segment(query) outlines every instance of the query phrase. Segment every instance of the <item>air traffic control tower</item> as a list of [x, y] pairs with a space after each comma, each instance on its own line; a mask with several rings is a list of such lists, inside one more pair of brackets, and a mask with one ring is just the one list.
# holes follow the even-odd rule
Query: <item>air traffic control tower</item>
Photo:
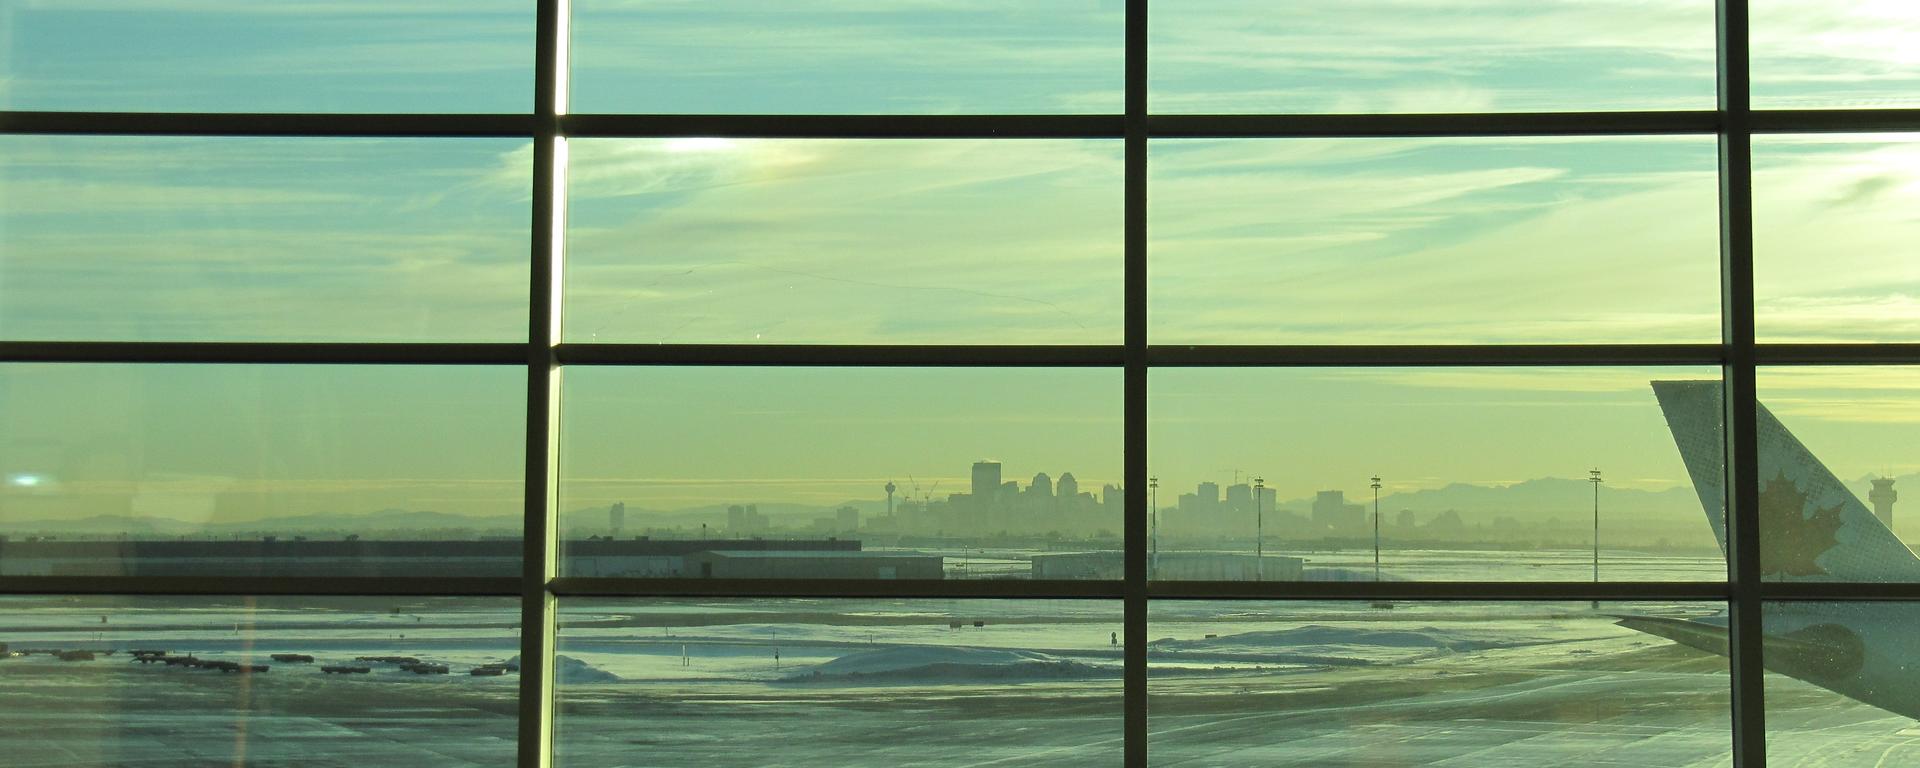
[[1895, 481], [1893, 478], [1881, 477], [1872, 480], [1873, 489], [1868, 496], [1868, 500], [1872, 503], [1875, 515], [1888, 529], [1892, 531], [1892, 507], [1899, 495], [1892, 487]]

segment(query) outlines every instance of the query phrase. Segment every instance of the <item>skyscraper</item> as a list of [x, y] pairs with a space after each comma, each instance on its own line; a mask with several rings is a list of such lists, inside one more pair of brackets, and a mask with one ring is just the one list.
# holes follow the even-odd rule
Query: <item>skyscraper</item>
[[1001, 464], [996, 461], [978, 461], [973, 464], [971, 478], [971, 494], [976, 501], [984, 506], [990, 505], [997, 495], [1001, 482]]
[[1050, 477], [1046, 473], [1042, 472], [1035, 475], [1030, 486], [1030, 492], [1038, 496], [1047, 497], [1052, 497], [1054, 494], [1053, 483]]
[[1079, 492], [1077, 480], [1070, 471], [1062, 474], [1056, 484], [1055, 492], [1057, 496], [1069, 499], [1076, 497]]

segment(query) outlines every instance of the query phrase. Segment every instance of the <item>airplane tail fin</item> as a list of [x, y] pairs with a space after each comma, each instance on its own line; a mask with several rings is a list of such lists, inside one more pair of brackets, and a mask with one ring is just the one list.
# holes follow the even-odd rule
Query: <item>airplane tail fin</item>
[[[1770, 580], [1900, 582], [1920, 581], [1920, 559], [1779, 422], [1763, 404], [1756, 414], [1759, 466], [1762, 576]], [[1722, 384], [1716, 380], [1654, 381], [1652, 386], [1700, 501], [1724, 554], [1727, 548], [1723, 431]]]

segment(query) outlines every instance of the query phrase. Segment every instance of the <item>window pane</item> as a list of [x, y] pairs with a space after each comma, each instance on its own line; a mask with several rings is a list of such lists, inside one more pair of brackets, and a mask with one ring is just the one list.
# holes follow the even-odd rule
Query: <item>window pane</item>
[[[1044, 551], [1102, 552], [1118, 566], [1122, 523], [1120, 374], [1112, 369], [708, 368], [573, 368], [564, 373], [559, 499], [568, 540], [562, 565], [573, 576], [804, 578], [1021, 578], [1039, 574], [1035, 554]], [[1116, 570], [1058, 576], [1120, 579]]]
[[1853, 2], [1823, 2], [1819, 0], [1751, 0], [1752, 100], [1755, 108], [1911, 108], [1920, 105], [1920, 23], [1920, 8], [1900, 0], [1857, 0]]
[[1725, 764], [1730, 760], [1729, 666], [1723, 657], [1665, 638], [1670, 625], [1710, 629], [1718, 605], [1703, 603], [1499, 603], [1189, 602], [1159, 601], [1150, 605], [1150, 760], [1156, 763], [1219, 766], [1350, 766], [1561, 765], [1686, 766]]
[[1715, 5], [1705, 0], [1609, 0], [1543, 3], [1496, 0], [1425, 2], [1297, 0], [1279, 4], [1249, 0], [1162, 0], [1152, 3], [1151, 58], [1152, 109], [1157, 112], [1240, 113], [1397, 113], [1569, 111], [1637, 109], [1713, 109], [1715, 100]]
[[1761, 342], [1910, 342], [1920, 339], [1920, 227], [1912, 213], [1920, 203], [1920, 140], [1904, 135], [1861, 135], [1760, 135], [1753, 140], [1756, 332]]
[[471, 0], [395, 3], [364, 0], [297, 2], [102, 0], [0, 0], [0, 108], [26, 110], [203, 112], [527, 112], [532, 104], [535, 4], [524, 0]]
[[354, 575], [517, 576], [523, 492], [524, 372], [518, 368], [124, 365], [15, 365], [0, 366], [0, 535], [0, 575], [114, 575], [147, 576]]
[[1904, 542], [1920, 540], [1911, 521], [1893, 514], [1902, 488], [1920, 485], [1920, 456], [1915, 456], [1914, 439], [1920, 425], [1920, 369], [1909, 367], [1772, 367], [1759, 370], [1759, 502], [1762, 576], [1774, 581], [1920, 582], [1920, 562]]
[[[518, 678], [504, 663], [516, 658], [518, 609], [512, 600], [461, 598], [263, 598], [14, 596], [0, 601], [0, 647], [1, 693], [7, 703], [7, 727], [0, 729], [0, 744], [11, 766], [132, 765], [177, 768], [217, 765], [488, 766], [514, 763]], [[365, 657], [412, 657], [418, 671]], [[487, 664], [499, 664], [500, 674], [473, 672]]]
[[182, 138], [0, 136], [0, 332], [10, 339], [166, 341], [516, 341], [526, 338], [531, 145], [513, 140]]
[[767, 3], [756, 0], [703, 0], [699, 2], [653, 2], [645, 0], [577, 0], [573, 4], [572, 93], [575, 112], [812, 114], [1113, 113], [1122, 111], [1125, 6], [1118, 0], [1032, 3], [1019, 0], [951, 0], [934, 4], [909, 0], [872, 0], [854, 3]]
[[635, 141], [578, 141], [571, 144], [566, 337], [571, 340], [695, 343], [1119, 343], [1122, 311], [1122, 147], [1114, 141], [774, 141], [684, 138]]
[[1162, 141], [1152, 144], [1150, 221], [1152, 331], [1154, 343], [1522, 343], [1711, 342], [1719, 340], [1719, 305], [1716, 149], [1710, 137], [1545, 139], [1389, 139]]
[[1904, 760], [1912, 738], [1913, 718], [1920, 716], [1908, 678], [1913, 660], [1911, 640], [1920, 624], [1920, 606], [1908, 603], [1869, 602], [1859, 603], [1775, 602], [1764, 604], [1763, 621], [1768, 764], [1796, 768], [1879, 768]]
[[1118, 601], [952, 600], [896, 601], [838, 600], [562, 601], [557, 649], [555, 763], [570, 768], [632, 765], [640, 754], [648, 765], [764, 766], [774, 754], [780, 766], [851, 768], [933, 765], [1011, 765], [1114, 766], [1122, 761], [1122, 607]]
[[[1687, 368], [1160, 369], [1151, 373], [1149, 406], [1154, 507], [1151, 574], [1165, 580], [1370, 581], [1374, 580], [1721, 581], [1727, 572], [1714, 533], [1724, 505], [1705, 506], [1689, 479], [1688, 468], [1721, 465], [1717, 411], [1694, 414], [1668, 390], [1720, 387], [1716, 370]], [[1589, 469], [1601, 469], [1601, 484], [1590, 483]]]

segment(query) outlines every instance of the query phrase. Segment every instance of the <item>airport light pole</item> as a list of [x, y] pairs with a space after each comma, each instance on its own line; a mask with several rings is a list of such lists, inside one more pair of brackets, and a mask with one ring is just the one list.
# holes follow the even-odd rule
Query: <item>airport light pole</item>
[[[1597, 584], [1600, 580], [1599, 551], [1600, 547], [1599, 538], [1600, 526], [1599, 489], [1603, 481], [1601, 471], [1595, 468], [1589, 470], [1589, 481], [1593, 487], [1593, 544], [1592, 563], [1593, 581]], [[1591, 605], [1597, 610], [1599, 601], [1595, 600]]]
[[1373, 494], [1374, 573], [1374, 581], [1379, 582], [1381, 570], [1380, 563], [1380, 527], [1379, 504], [1379, 492], [1382, 487], [1381, 478], [1377, 475], [1370, 478]]
[[1256, 581], [1264, 581], [1263, 532], [1263, 496], [1264, 480], [1260, 477], [1254, 477], [1254, 482], [1256, 509]]
[[1160, 510], [1157, 504], [1157, 491], [1158, 483], [1157, 476], [1150, 476], [1148, 483], [1150, 491], [1151, 552], [1149, 574], [1149, 580], [1157, 578], [1158, 535], [1157, 530], [1158, 515]]

